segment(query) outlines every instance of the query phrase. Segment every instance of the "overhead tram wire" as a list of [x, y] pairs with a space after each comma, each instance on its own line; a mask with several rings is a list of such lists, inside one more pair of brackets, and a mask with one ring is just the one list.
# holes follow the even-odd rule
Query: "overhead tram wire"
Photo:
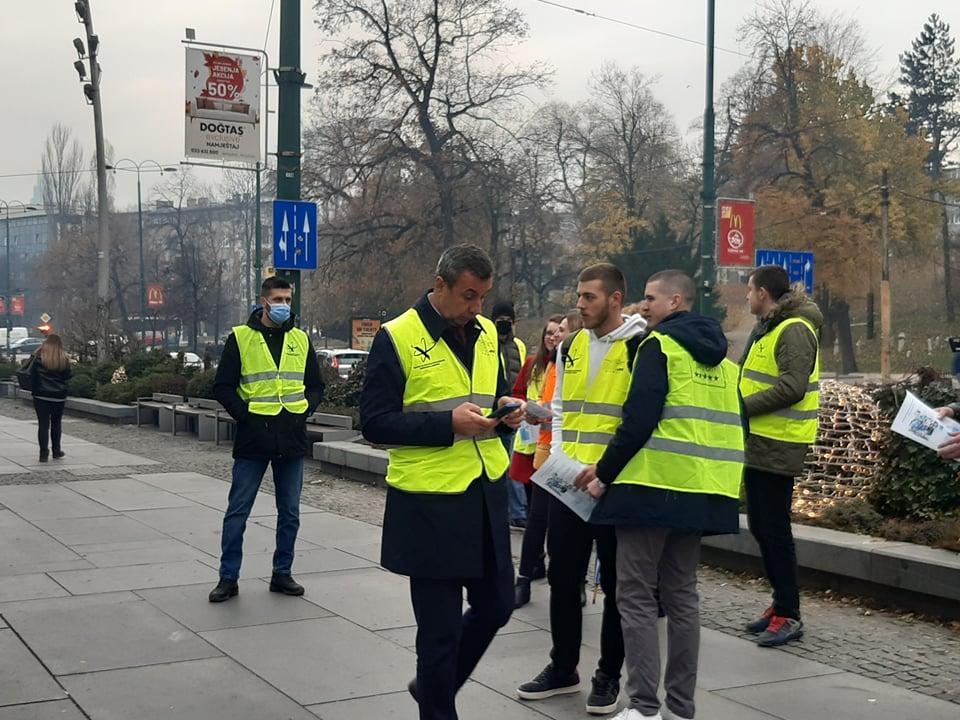
[[[705, 47], [706, 42], [641, 25], [621, 19], [603, 15], [577, 7], [550, 0], [534, 0], [534, 2], [586, 16], [602, 20], [687, 43]], [[714, 50], [746, 58], [752, 58], [750, 54], [717, 46]]]
[[891, 186], [889, 190], [909, 198], [945, 207], [960, 208], [960, 202], [953, 202], [943, 201], [932, 198], [915, 195]]
[[841, 209], [850, 205], [861, 198], [876, 192], [880, 186], [874, 186], [854, 196], [832, 204], [817, 208], [805, 213], [757, 227], [754, 232], [757, 232], [781, 225], [798, 221], [812, 217], [820, 216], [831, 210]]

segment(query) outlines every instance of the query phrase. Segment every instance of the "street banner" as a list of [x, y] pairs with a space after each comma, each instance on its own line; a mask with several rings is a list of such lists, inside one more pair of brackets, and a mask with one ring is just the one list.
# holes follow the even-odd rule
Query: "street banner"
[[165, 295], [164, 286], [161, 284], [147, 284], [147, 306], [150, 308], [162, 308], [165, 304]]
[[728, 199], [721, 198], [717, 200], [718, 216], [718, 230], [717, 234], [719, 266], [743, 266], [752, 267], [754, 260], [754, 202], [750, 200]]
[[211, 51], [188, 47], [186, 51], [185, 148], [186, 157], [242, 162], [254, 164], [260, 161], [260, 80], [262, 69], [261, 56], [222, 51]]
[[352, 321], [351, 348], [369, 351], [375, 336], [381, 326], [381, 321], [378, 319], [360, 318], [354, 318]]
[[22, 316], [24, 314], [25, 306], [25, 297], [21, 295], [12, 296], [10, 312], [13, 315], [18, 315]]

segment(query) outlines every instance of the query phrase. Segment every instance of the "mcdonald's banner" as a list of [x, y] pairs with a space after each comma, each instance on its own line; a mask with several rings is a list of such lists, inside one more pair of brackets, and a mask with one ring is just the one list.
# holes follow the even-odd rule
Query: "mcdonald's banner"
[[147, 284], [147, 306], [150, 308], [162, 308], [165, 304], [165, 292], [162, 284]]
[[11, 298], [11, 304], [10, 313], [13, 315], [18, 315], [22, 316], [24, 314], [25, 304], [25, 297], [22, 295], [16, 295]]
[[752, 267], [754, 263], [754, 202], [750, 200], [722, 199], [718, 200], [718, 230], [717, 234], [718, 250], [718, 266], [745, 266]]

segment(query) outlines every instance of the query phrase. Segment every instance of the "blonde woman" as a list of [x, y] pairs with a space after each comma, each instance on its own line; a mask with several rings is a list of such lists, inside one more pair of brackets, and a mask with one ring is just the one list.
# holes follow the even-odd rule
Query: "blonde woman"
[[67, 392], [67, 384], [72, 375], [70, 362], [64, 350], [61, 339], [58, 335], [50, 334], [36, 352], [30, 366], [31, 388], [34, 406], [38, 421], [39, 462], [47, 462], [49, 457], [49, 443], [52, 444], [53, 456], [56, 460], [65, 456], [61, 446], [62, 419]]

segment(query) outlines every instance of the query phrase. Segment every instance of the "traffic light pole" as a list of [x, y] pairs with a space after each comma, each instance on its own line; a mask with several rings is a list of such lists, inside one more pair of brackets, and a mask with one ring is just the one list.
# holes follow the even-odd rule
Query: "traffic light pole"
[[[301, 200], [301, 92], [304, 86], [305, 75], [300, 68], [300, 0], [281, 0], [279, 66], [274, 72], [279, 91], [277, 154], [277, 200]], [[300, 272], [296, 270], [278, 270], [277, 275], [289, 281], [293, 288], [293, 312], [299, 319], [301, 302]]]
[[700, 244], [698, 311], [705, 314], [709, 306], [708, 299], [714, 289], [716, 272], [715, 267], [716, 198], [715, 175], [715, 117], [713, 100], [714, 92], [714, 46], [715, 24], [715, 0], [707, 0], [707, 62], [703, 149], [703, 187], [702, 191], [703, 211], [703, 220]]

